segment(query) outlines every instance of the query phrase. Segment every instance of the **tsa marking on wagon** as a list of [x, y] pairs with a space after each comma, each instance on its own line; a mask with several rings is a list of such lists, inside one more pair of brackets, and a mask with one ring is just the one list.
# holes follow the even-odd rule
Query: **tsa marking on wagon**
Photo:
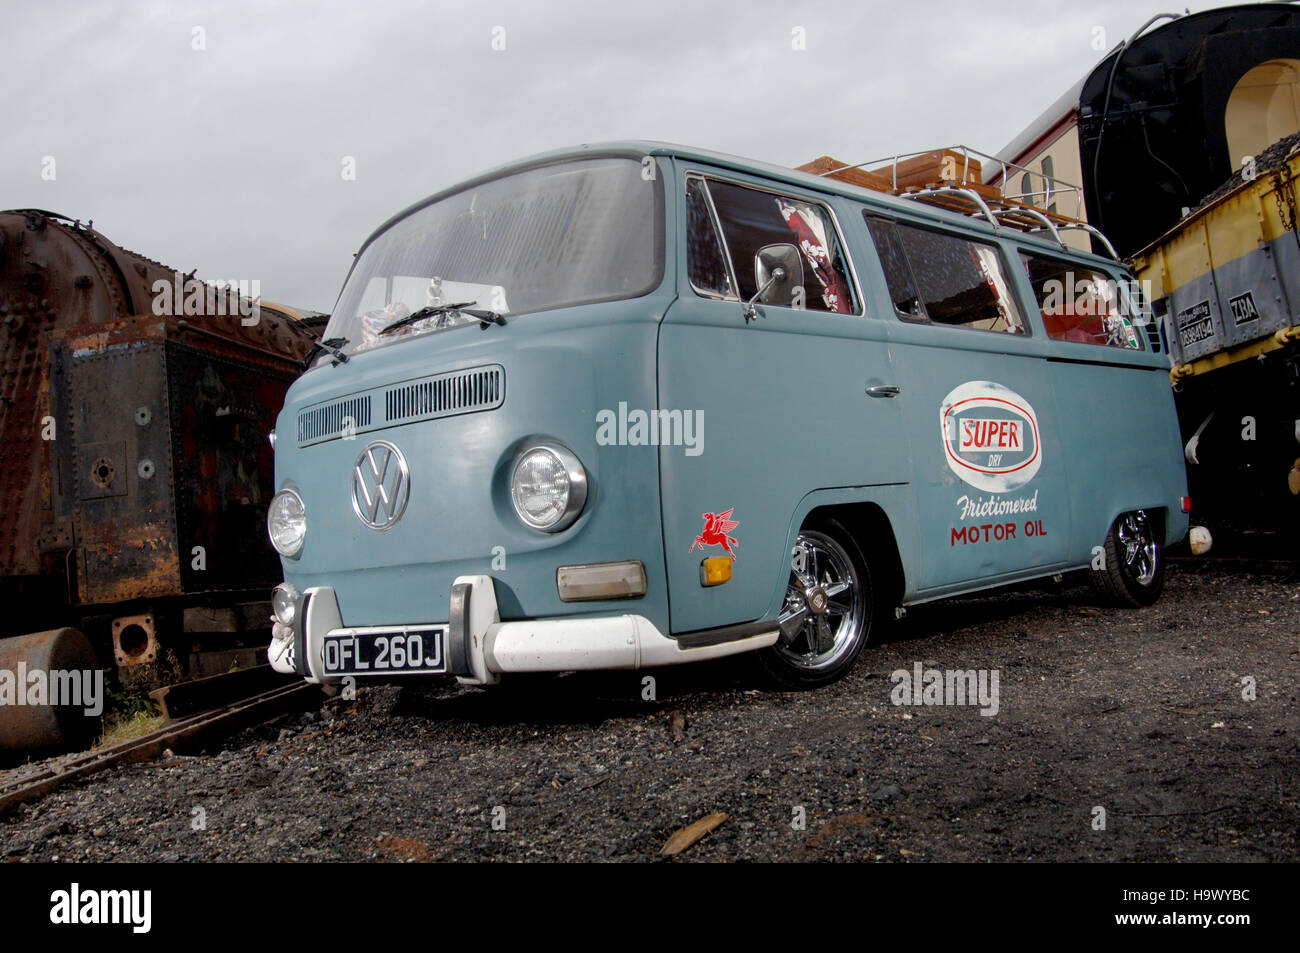
[[941, 436], [948, 466], [959, 478], [977, 488], [993, 493], [1005, 493], [1025, 486], [1037, 473], [1042, 463], [1041, 444], [1037, 416], [1027, 400], [1003, 385], [988, 381], [971, 381], [959, 385], [944, 398], [940, 408]]

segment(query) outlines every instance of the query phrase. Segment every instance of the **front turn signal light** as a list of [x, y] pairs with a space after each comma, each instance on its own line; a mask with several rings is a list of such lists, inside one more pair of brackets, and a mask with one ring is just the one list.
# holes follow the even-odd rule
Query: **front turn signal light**
[[611, 599], [642, 598], [647, 592], [647, 577], [644, 565], [640, 561], [631, 560], [616, 562], [562, 566], [557, 569], [557, 589], [561, 601], [568, 602]]

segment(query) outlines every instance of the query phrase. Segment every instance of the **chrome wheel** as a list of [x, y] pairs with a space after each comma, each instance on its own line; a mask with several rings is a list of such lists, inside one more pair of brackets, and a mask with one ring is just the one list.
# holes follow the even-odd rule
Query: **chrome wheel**
[[1090, 570], [1090, 578], [1094, 589], [1106, 601], [1113, 604], [1139, 607], [1152, 605], [1163, 591], [1164, 571], [1162, 552], [1163, 527], [1160, 514], [1142, 510], [1121, 513], [1110, 527], [1104, 545], [1104, 559], [1094, 560]]
[[833, 668], [855, 653], [863, 638], [868, 610], [865, 586], [851, 556], [842, 545], [826, 533], [809, 529], [801, 532], [792, 553], [790, 582], [779, 619], [781, 635], [774, 649], [784, 662], [802, 672], [817, 674]]
[[1157, 574], [1159, 556], [1158, 545], [1151, 522], [1144, 511], [1139, 510], [1123, 515], [1117, 523], [1116, 528], [1119, 554], [1129, 575], [1137, 585], [1150, 586]]

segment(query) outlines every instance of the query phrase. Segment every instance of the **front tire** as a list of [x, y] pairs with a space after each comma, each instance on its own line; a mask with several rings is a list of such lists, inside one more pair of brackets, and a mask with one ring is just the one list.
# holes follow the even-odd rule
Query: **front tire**
[[801, 530], [792, 555], [790, 580], [780, 617], [781, 635], [777, 644], [759, 653], [759, 662], [771, 677], [786, 687], [801, 689], [821, 686], [837, 680], [847, 672], [876, 631], [878, 610], [869, 569], [851, 535], [837, 522], [829, 521]]
[[1164, 554], [1157, 522], [1143, 509], [1122, 514], [1117, 518], [1106, 538], [1101, 569], [1094, 566], [1090, 571], [1093, 588], [1106, 600], [1119, 606], [1138, 607], [1150, 606], [1158, 599], [1164, 584]]

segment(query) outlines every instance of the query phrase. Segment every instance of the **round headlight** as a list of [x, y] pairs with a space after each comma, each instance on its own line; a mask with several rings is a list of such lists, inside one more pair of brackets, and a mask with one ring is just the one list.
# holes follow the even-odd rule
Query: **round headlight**
[[305, 507], [299, 495], [293, 489], [284, 489], [275, 494], [268, 509], [267, 522], [269, 536], [273, 545], [280, 554], [287, 557], [294, 557], [301, 551], [306, 531]]
[[272, 594], [272, 604], [273, 616], [276, 621], [287, 626], [292, 626], [295, 620], [296, 606], [299, 595], [296, 588], [286, 582], [275, 587]]
[[587, 497], [587, 475], [582, 465], [572, 453], [558, 444], [546, 443], [526, 449], [516, 462], [511, 479], [511, 495], [515, 512], [527, 526], [556, 533], [572, 524], [581, 513]]

